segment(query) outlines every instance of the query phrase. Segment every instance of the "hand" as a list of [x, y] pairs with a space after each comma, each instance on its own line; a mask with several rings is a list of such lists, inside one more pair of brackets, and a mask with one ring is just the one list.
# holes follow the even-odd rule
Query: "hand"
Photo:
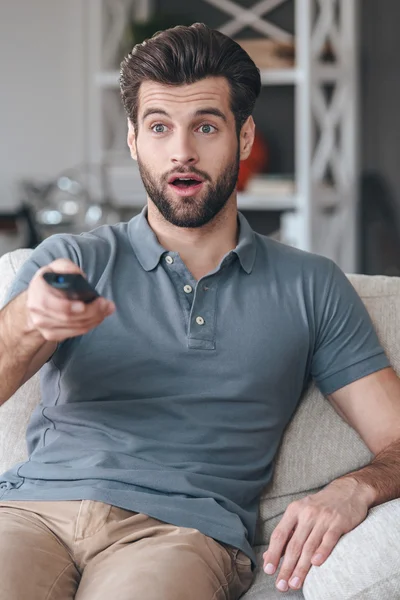
[[62, 292], [53, 288], [46, 283], [42, 276], [45, 272], [76, 273], [84, 274], [76, 264], [66, 259], [59, 259], [40, 269], [33, 278], [28, 288], [26, 305], [28, 322], [30, 329], [38, 331], [45, 340], [59, 342], [72, 337], [83, 335], [101, 323], [104, 319], [115, 311], [114, 303], [103, 298], [99, 298], [88, 304], [81, 301], [74, 301], [67, 299]]
[[[264, 554], [264, 571], [268, 574], [274, 574], [284, 552], [284, 558], [277, 579], [277, 589], [284, 592], [290, 589], [299, 589], [303, 584], [306, 576], [312, 565], [319, 566], [326, 560], [342, 535], [350, 531], [360, 524], [367, 516], [369, 505], [366, 494], [361, 493], [360, 485], [354, 479], [345, 478], [334, 481], [318, 493], [303, 498], [290, 504], [287, 508], [280, 522], [272, 533], [268, 550]], [[269, 564], [274, 567], [266, 569]]]

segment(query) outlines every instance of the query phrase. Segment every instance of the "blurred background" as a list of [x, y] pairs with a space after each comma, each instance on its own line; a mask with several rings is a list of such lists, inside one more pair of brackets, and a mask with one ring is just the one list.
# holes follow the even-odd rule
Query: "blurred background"
[[293, 246], [329, 256], [345, 271], [369, 274], [400, 275], [400, 133], [398, 111], [400, 104], [400, 59], [395, 35], [400, 16], [399, 0], [193, 0], [184, 3], [180, 0], [0, 0], [0, 254], [21, 247], [34, 247], [51, 233], [87, 231], [103, 224], [128, 220], [143, 208], [146, 199], [135, 162], [130, 159], [126, 146], [126, 120], [119, 97], [118, 80], [120, 59], [135, 45], [162, 28], [201, 21], [228, 34], [247, 50], [261, 70], [263, 86], [254, 114], [258, 134], [251, 157], [240, 167], [238, 205], [255, 230]]

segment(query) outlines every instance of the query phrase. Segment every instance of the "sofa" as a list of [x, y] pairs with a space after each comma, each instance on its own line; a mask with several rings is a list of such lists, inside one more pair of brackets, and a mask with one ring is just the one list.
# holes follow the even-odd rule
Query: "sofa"
[[[400, 600], [400, 498], [370, 509], [366, 519], [356, 528], [343, 536], [323, 565], [311, 567], [301, 590], [282, 593], [275, 588], [277, 572], [272, 577], [262, 573], [263, 553], [267, 548], [269, 537], [291, 502], [318, 491], [334, 479], [368, 464], [374, 457], [358, 435], [335, 411], [327, 400], [312, 383], [301, 400], [293, 418], [285, 430], [276, 458], [273, 479], [261, 495], [256, 537], [254, 546], [258, 561], [255, 579], [249, 591], [243, 596], [243, 600], [276, 600], [286, 598], [313, 600]], [[373, 320], [379, 336], [395, 370], [400, 373], [400, 277], [350, 275], [350, 280], [365, 304]], [[20, 388], [10, 400], [0, 407], [0, 474], [16, 463], [26, 459], [25, 431], [31, 412], [40, 399], [39, 373]], [[0, 308], [4, 303], [5, 294], [18, 269], [31, 253], [30, 249], [19, 249], [0, 257]]]

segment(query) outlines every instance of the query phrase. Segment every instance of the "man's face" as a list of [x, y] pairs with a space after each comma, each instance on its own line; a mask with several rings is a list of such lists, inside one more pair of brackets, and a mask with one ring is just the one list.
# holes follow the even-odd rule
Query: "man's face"
[[165, 219], [176, 226], [188, 228], [201, 227], [213, 219], [223, 208], [234, 191], [237, 181], [240, 158], [240, 148], [237, 136], [234, 116], [230, 108], [229, 85], [224, 78], [211, 77], [192, 84], [176, 86], [168, 86], [153, 82], [144, 82], [140, 87], [137, 136], [129, 123], [128, 143], [133, 157], [137, 160], [144, 185], [148, 195]]

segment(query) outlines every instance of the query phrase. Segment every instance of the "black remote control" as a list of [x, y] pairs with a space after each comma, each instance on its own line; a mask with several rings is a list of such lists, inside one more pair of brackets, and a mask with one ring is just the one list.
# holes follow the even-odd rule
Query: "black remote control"
[[100, 296], [97, 292], [81, 274], [67, 274], [51, 272], [47, 272], [42, 275], [43, 277], [48, 284], [54, 288], [64, 293], [69, 300], [82, 301], [85, 303], [90, 303]]

